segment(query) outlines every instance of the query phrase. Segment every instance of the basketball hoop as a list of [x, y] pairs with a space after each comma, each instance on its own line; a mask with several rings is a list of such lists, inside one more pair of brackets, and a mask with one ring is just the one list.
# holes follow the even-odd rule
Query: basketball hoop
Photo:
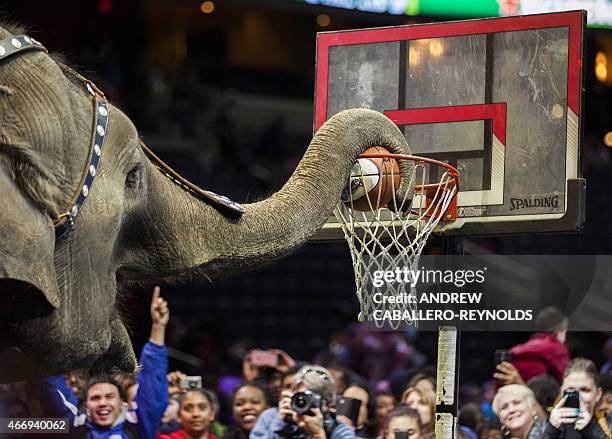
[[[409, 155], [385, 153], [367, 153], [359, 158], [377, 158], [413, 161], [414, 168], [408, 188], [414, 187], [414, 191], [407, 191], [401, 199], [395, 192], [385, 208], [381, 208], [381, 191], [371, 199], [367, 193], [369, 209], [355, 210], [352, 201], [339, 203], [333, 212], [340, 223], [350, 250], [355, 276], [356, 292], [360, 305], [359, 321], [373, 321], [380, 329], [387, 321], [392, 329], [397, 329], [402, 321], [409, 325], [418, 326], [418, 322], [412, 318], [416, 311], [416, 300], [375, 302], [374, 294], [416, 299], [416, 289], [407, 282], [384, 282], [384, 287], [380, 287], [381, 279], [375, 280], [375, 272], [406, 269], [413, 273], [417, 271], [421, 253], [430, 235], [440, 221], [448, 222], [456, 219], [456, 198], [459, 187], [459, 173], [456, 168], [446, 163], [423, 157]], [[402, 318], [398, 320], [390, 318], [375, 318], [374, 311], [379, 311], [379, 316], [401, 313]], [[426, 179], [442, 171], [437, 183], [426, 183]], [[389, 166], [391, 181], [395, 181], [393, 168]], [[353, 185], [349, 183], [348, 188], [351, 195], [348, 199], [352, 200]], [[365, 175], [356, 175], [361, 179]]]

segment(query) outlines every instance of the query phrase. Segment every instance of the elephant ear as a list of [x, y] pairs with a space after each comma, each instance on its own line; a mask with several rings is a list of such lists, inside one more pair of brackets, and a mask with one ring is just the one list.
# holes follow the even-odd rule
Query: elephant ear
[[54, 265], [55, 233], [51, 218], [37, 207], [24, 195], [10, 178], [0, 162], [0, 235], [0, 318], [13, 321], [51, 313], [52, 309], [60, 307], [60, 298]]

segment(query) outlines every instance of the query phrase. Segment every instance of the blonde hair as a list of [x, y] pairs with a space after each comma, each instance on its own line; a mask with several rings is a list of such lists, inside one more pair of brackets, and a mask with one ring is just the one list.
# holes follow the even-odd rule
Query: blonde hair
[[505, 396], [518, 397], [526, 401], [529, 406], [535, 409], [536, 407], [536, 400], [535, 395], [531, 389], [525, 385], [519, 384], [511, 384], [500, 387], [495, 395], [493, 400], [492, 405], [493, 412], [497, 415], [499, 415], [500, 406], [500, 399]]
[[592, 361], [588, 359], [581, 357], [577, 357], [570, 361], [565, 371], [563, 377], [564, 381], [570, 374], [583, 372], [591, 378], [597, 386], [597, 381], [598, 375], [596, 367]]
[[429, 425], [435, 422], [436, 402], [436, 397], [433, 391], [426, 389], [421, 389], [414, 387], [408, 387], [403, 393], [400, 402], [405, 405], [408, 397], [411, 393], [416, 392], [421, 397], [422, 401], [428, 405], [431, 409], [431, 415], [432, 413], [431, 421], [425, 425]]

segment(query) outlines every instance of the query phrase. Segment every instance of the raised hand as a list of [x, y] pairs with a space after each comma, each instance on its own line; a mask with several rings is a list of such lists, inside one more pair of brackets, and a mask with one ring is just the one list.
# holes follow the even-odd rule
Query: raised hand
[[502, 385], [515, 384], [525, 384], [518, 370], [512, 363], [504, 361], [496, 366], [497, 372], [492, 376], [496, 379], [500, 381]]
[[564, 395], [555, 405], [553, 409], [550, 414], [549, 421], [554, 427], [558, 429], [564, 424], [572, 424], [576, 422], [579, 414], [579, 409], [575, 408], [567, 407], [563, 407], [567, 399], [567, 395]]
[[151, 302], [150, 308], [152, 323], [150, 338], [150, 341], [158, 345], [164, 345], [165, 341], [165, 330], [169, 320], [169, 310], [167, 302], [160, 296], [160, 286], [155, 286], [153, 292], [153, 296]]
[[155, 285], [153, 292], [153, 297], [151, 303], [151, 318], [154, 325], [166, 326], [168, 322], [169, 318], [169, 310], [167, 302], [160, 296], [160, 287]]
[[282, 372], [286, 372], [287, 371], [296, 364], [294, 360], [288, 353], [283, 350], [279, 349], [271, 349], [268, 351], [278, 354], [279, 358], [279, 361], [276, 369]]

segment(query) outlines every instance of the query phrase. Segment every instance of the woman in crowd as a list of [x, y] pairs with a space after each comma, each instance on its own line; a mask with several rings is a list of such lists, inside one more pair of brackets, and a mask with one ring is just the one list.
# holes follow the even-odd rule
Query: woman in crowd
[[493, 411], [499, 418], [502, 425], [502, 429], [505, 433], [504, 437], [516, 439], [539, 439], [544, 431], [545, 421], [536, 415], [536, 399], [534, 394], [527, 386], [520, 384], [510, 384], [499, 388], [493, 400]]
[[[371, 439], [376, 438], [378, 432], [375, 423], [375, 400], [368, 388], [363, 385], [357, 383], [353, 383], [346, 388], [343, 394], [344, 397], [356, 399], [361, 402], [360, 408], [357, 420], [357, 425], [349, 425], [354, 428], [356, 438]], [[347, 424], [352, 422], [348, 420]]]
[[221, 439], [247, 439], [251, 430], [253, 429], [259, 416], [269, 405], [264, 388], [257, 384], [251, 383], [246, 383], [235, 389], [232, 396], [232, 412], [235, 425], [227, 429]]
[[213, 402], [208, 394], [200, 389], [189, 391], [179, 397], [179, 405], [178, 420], [181, 425], [181, 429], [175, 432], [168, 434], [158, 434], [156, 439], [218, 439], [210, 431], [210, 426], [215, 417], [214, 406]]
[[377, 433], [377, 437], [381, 435], [384, 428], [385, 423], [389, 414], [395, 407], [396, 402], [395, 398], [392, 393], [383, 391], [377, 393], [375, 399], [376, 406], [375, 409], [375, 424]]
[[405, 437], [411, 439], [423, 439], [422, 430], [423, 428], [419, 414], [416, 410], [405, 405], [399, 405], [390, 412], [384, 428], [382, 438], [385, 439], [395, 439], [397, 433], [406, 433]]
[[435, 416], [435, 396], [434, 392], [426, 388], [421, 389], [414, 387], [410, 387], [404, 391], [401, 400], [402, 403], [411, 408], [416, 410], [419, 414], [422, 427], [422, 431], [421, 436], [426, 439], [434, 437]]
[[[612, 437], [612, 432], [611, 418], [604, 415], [594, 416], [595, 408], [602, 394], [601, 388], [597, 387], [597, 371], [592, 361], [584, 358], [576, 358], [569, 363], [565, 371], [561, 388], [562, 396], [551, 412], [543, 437], [545, 439], [551, 439], [575, 437], [592, 438], [596, 439]], [[579, 408], [565, 407], [567, 396], [564, 392], [571, 390], [579, 391]]]

